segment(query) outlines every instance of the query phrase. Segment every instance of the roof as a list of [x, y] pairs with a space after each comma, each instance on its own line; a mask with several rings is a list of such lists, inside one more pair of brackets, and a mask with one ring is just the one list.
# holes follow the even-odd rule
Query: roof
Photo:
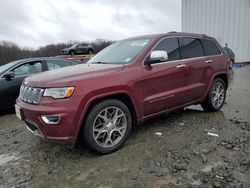
[[165, 33], [153, 34], [149, 35], [145, 35], [133, 37], [126, 39], [123, 40], [127, 40], [136, 39], [151, 38], [159, 38], [167, 36], [184, 36], [191, 37], [206, 38], [214, 38], [209, 36], [208, 36], [204, 34], [190, 33], [182, 32], [170, 31], [172, 32]]

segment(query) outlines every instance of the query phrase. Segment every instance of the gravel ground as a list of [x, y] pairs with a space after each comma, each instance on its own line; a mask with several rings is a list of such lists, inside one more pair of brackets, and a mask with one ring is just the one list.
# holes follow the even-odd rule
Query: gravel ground
[[[104, 188], [128, 187], [161, 187], [239, 187], [250, 188], [250, 77], [250, 64], [242, 68], [235, 69], [232, 73], [231, 81], [227, 96], [226, 103], [221, 112], [211, 113], [203, 112], [200, 106], [191, 106], [182, 111], [169, 114], [149, 121], [140, 126], [135, 126], [130, 137], [122, 149], [110, 155], [100, 156], [92, 154], [88, 149], [78, 146], [74, 148], [46, 141], [32, 135], [27, 131], [22, 122], [18, 120], [12, 112], [5, 112], [0, 115], [0, 188], [7, 187], [96, 187]], [[213, 135], [207, 135], [209, 131]]]

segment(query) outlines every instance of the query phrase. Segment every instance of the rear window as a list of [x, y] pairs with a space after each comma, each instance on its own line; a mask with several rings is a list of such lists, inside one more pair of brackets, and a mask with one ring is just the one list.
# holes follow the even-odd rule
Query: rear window
[[181, 54], [182, 59], [193, 58], [197, 57], [201, 57], [204, 56], [203, 48], [199, 39], [191, 38], [187, 38], [183, 37], [185, 38], [180, 38]]
[[213, 41], [207, 40], [202, 39], [202, 43], [204, 48], [205, 54], [205, 56], [218, 55], [221, 53], [217, 46]]

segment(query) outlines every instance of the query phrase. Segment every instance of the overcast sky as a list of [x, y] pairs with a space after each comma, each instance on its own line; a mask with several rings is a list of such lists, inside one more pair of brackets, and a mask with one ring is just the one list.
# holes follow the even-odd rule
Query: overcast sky
[[181, 0], [87, 0], [1, 0], [0, 11], [0, 41], [4, 40], [14, 42], [23, 47], [27, 47], [36, 48], [40, 46], [52, 43], [65, 42], [72, 40], [83, 41], [91, 41], [97, 38], [102, 38], [116, 40], [138, 35], [167, 32], [175, 30], [178, 31], [181, 29]]

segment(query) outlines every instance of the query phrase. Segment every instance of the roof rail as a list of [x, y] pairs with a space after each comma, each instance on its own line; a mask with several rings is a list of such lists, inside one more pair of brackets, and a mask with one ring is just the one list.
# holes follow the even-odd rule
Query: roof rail
[[205, 34], [200, 34], [204, 37], [209, 37]]

